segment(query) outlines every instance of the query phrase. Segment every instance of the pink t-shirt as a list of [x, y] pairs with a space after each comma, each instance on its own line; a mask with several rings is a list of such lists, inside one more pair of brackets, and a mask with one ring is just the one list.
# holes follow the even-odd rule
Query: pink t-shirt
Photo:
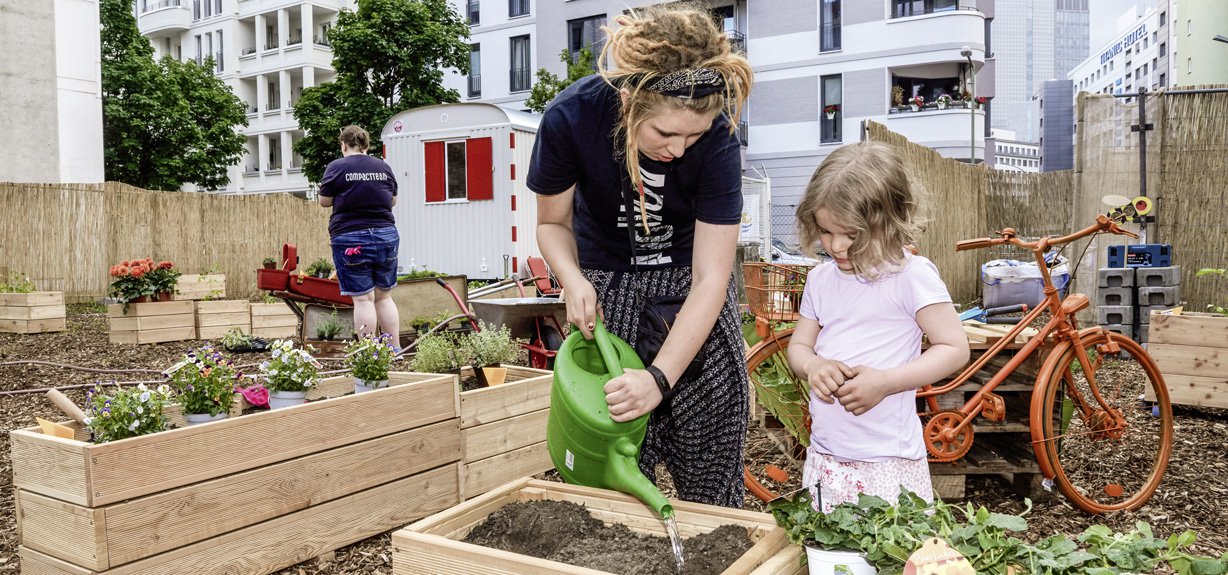
[[[833, 261], [819, 265], [809, 273], [799, 311], [802, 316], [818, 321], [822, 327], [815, 344], [815, 352], [823, 358], [840, 361], [851, 367], [863, 365], [882, 370], [899, 367], [920, 356], [923, 332], [916, 321], [916, 313], [928, 305], [952, 301], [935, 265], [928, 258], [908, 255], [902, 271], [871, 282], [840, 271]], [[873, 462], [897, 458], [916, 460], [926, 457], [921, 424], [916, 412], [915, 389], [888, 396], [873, 408], [858, 417], [847, 411], [837, 401], [832, 404], [823, 403], [811, 392], [809, 404], [812, 416], [811, 445], [818, 451], [842, 459]]]

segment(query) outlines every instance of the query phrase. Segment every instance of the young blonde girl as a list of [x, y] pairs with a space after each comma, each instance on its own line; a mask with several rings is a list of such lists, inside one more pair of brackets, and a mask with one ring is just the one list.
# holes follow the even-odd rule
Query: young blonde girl
[[[928, 500], [933, 500], [921, 424], [916, 412], [915, 389], [937, 381], [965, 365], [970, 356], [967, 341], [946, 288], [935, 266], [927, 259], [905, 251], [918, 240], [917, 201], [909, 185], [900, 159], [886, 143], [862, 142], [841, 147], [826, 158], [813, 175], [797, 210], [802, 247], [813, 252], [817, 243], [833, 258], [810, 271], [800, 307], [800, 317], [788, 349], [789, 365], [810, 387], [811, 441], [803, 473], [803, 485], [814, 485], [815, 507], [824, 512], [863, 493], [895, 501], [902, 486]], [[921, 352], [923, 334], [929, 338], [929, 348]]]

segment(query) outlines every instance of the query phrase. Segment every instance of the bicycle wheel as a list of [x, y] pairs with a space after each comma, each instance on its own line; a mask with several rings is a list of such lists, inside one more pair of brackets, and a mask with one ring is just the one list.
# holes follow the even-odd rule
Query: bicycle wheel
[[1073, 342], [1063, 342], [1050, 354], [1037, 380], [1044, 385], [1036, 391], [1031, 405], [1033, 446], [1045, 476], [1055, 480], [1063, 494], [1082, 510], [1092, 513], [1138, 509], [1151, 497], [1161, 482], [1172, 448], [1173, 420], [1168, 394], [1158, 367], [1142, 347], [1128, 337], [1097, 328], [1080, 331], [1081, 346], [1086, 350], [1092, 379], [1087, 378]]
[[[753, 347], [747, 354], [747, 366], [750, 382], [759, 403], [778, 420], [782, 423], [792, 436], [803, 445], [809, 445], [808, 390], [804, 381], [798, 380], [789, 367], [787, 359], [787, 349], [792, 333], [791, 329], [772, 333]], [[749, 491], [766, 503], [778, 496], [757, 479], [750, 469], [744, 469], [744, 482]]]

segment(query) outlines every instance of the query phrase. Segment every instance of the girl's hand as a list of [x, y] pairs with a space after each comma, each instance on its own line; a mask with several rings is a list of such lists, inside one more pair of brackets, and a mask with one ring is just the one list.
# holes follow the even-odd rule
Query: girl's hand
[[661, 403], [662, 396], [653, 376], [647, 370], [626, 369], [623, 375], [612, 379], [605, 384], [604, 389], [611, 419], [616, 422], [624, 422], [633, 420], [651, 411]]
[[844, 363], [815, 356], [806, 366], [806, 371], [808, 383], [811, 389], [822, 402], [830, 404], [834, 401], [833, 395], [845, 382], [849, 378], [853, 376], [853, 370]]
[[857, 366], [852, 369], [853, 375], [835, 393], [841, 404], [847, 411], [859, 416], [877, 405], [888, 395], [892, 392], [887, 375], [882, 371], [865, 366]]
[[585, 339], [592, 339], [592, 332], [595, 327], [595, 319], [597, 315], [597, 298], [595, 290], [590, 281], [582, 280], [568, 282], [564, 298], [566, 306], [567, 322], [579, 328]]

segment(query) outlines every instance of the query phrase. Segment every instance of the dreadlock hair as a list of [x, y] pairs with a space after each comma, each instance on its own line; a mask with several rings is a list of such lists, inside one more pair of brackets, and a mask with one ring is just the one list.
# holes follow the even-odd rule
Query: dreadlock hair
[[[631, 182], [637, 187], [643, 183], [639, 169], [638, 134], [643, 123], [670, 107], [705, 114], [721, 111], [728, 115], [730, 134], [735, 131], [753, 82], [751, 66], [744, 56], [734, 53], [728, 37], [718, 26], [712, 14], [697, 4], [677, 3], [636, 9], [616, 19], [620, 28], [601, 27], [607, 38], [599, 59], [599, 72], [605, 81], [614, 88], [629, 90], [613, 136], [623, 147], [615, 153], [625, 158], [626, 169]], [[702, 97], [688, 98], [663, 95], [646, 88], [655, 81], [668, 73], [697, 68], [710, 68], [724, 78], [725, 89]]]

